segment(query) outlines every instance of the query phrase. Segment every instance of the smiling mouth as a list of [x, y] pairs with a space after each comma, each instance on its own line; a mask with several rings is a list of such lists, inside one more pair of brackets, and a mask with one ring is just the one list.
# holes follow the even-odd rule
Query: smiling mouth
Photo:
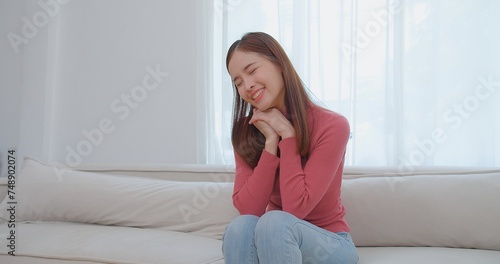
[[257, 91], [252, 97], [253, 100], [257, 99], [264, 91], [264, 89], [261, 89]]

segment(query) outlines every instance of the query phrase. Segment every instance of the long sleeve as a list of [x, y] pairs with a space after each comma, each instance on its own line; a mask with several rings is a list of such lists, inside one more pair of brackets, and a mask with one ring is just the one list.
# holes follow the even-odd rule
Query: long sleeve
[[[281, 154], [280, 161], [280, 170], [279, 175], [282, 207], [283, 211], [289, 212], [302, 220], [314, 210], [322, 208], [325, 211], [331, 209], [319, 204], [328, 192], [329, 199], [333, 198], [340, 201], [340, 187], [343, 169], [343, 163], [346, 147], [350, 132], [349, 124], [345, 118], [339, 115], [330, 116], [328, 119], [321, 119], [321, 124], [317, 125], [320, 120], [317, 120], [313, 135], [310, 155], [304, 165], [300, 156], [297, 150], [296, 138], [289, 138], [282, 140], [279, 144]], [[332, 200], [331, 204], [337, 202]]]
[[273, 190], [279, 163], [279, 158], [264, 150], [261, 156], [257, 166], [253, 169], [246, 164], [237, 153], [235, 153], [236, 173], [233, 196], [233, 203], [237, 210], [242, 214], [251, 214], [259, 217], [265, 213], [268, 204]]

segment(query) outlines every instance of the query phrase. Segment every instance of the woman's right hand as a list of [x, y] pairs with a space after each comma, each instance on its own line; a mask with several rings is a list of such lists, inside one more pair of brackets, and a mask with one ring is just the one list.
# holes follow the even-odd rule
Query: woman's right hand
[[[277, 152], [279, 140], [280, 136], [278, 134], [270, 125], [265, 122], [261, 120], [253, 121], [252, 119], [251, 124], [252, 124], [263, 134], [266, 139], [265, 144], [265, 150], [274, 155], [277, 155]], [[259, 110], [254, 109], [254, 113]]]

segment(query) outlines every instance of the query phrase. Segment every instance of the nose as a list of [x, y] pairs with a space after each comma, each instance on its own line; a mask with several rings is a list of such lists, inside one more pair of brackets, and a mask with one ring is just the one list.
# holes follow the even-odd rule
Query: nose
[[244, 86], [245, 90], [249, 91], [253, 89], [255, 85], [255, 82], [250, 78], [246, 78], [248, 79], [244, 80]]

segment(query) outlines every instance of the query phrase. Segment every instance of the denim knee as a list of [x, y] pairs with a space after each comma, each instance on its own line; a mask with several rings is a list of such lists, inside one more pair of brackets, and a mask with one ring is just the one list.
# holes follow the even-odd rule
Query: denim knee
[[288, 213], [277, 210], [273, 210], [275, 211], [270, 211], [261, 216], [257, 223], [255, 230], [255, 234], [256, 240], [267, 237], [271, 236], [272, 237], [277, 235], [281, 237], [281, 236], [285, 235], [290, 232], [290, 223], [294, 218], [294, 216]]
[[289, 219], [295, 217], [289, 213], [277, 210], [273, 210], [275, 211], [270, 211], [266, 213], [261, 216], [258, 223], [257, 224], [257, 228], [275, 228], [273, 227], [279, 228], [283, 226], [283, 223], [288, 222]]
[[259, 219], [257, 216], [251, 215], [240, 215], [232, 220], [228, 225], [225, 230], [223, 239], [227, 237], [232, 237], [230, 236], [234, 235], [239, 237], [243, 235], [247, 235], [246, 233], [253, 236], [253, 233], [255, 229], [256, 224]]
[[254, 242], [254, 233], [255, 227], [259, 218], [257, 216], [249, 215], [241, 215], [232, 220], [226, 228], [223, 238], [222, 250], [225, 259], [225, 263], [229, 264], [242, 263], [258, 263], [258, 259]]

